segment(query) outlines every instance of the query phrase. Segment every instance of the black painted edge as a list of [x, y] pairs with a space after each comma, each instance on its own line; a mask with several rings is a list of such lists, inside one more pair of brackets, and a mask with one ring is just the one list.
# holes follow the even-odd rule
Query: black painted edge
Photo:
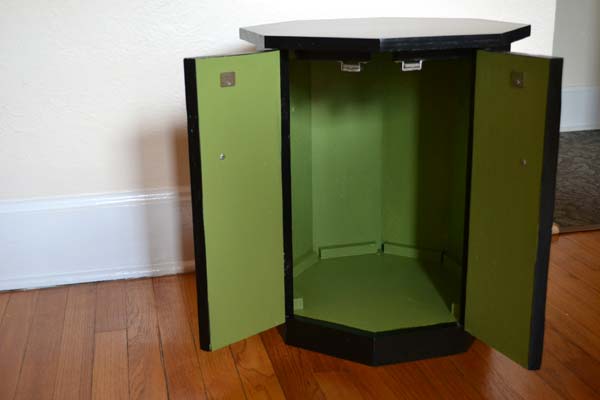
[[460, 49], [504, 48], [514, 42], [530, 36], [531, 32], [531, 26], [527, 25], [507, 32], [496, 34], [468, 35], [398, 38], [340, 38], [318, 37], [288, 36], [264, 36], [251, 31], [245, 28], [240, 28], [239, 33], [240, 38], [255, 45], [260, 49], [265, 48], [293, 50], [320, 51], [386, 52], [403, 51], [426, 51]]
[[549, 75], [547, 100], [541, 185], [537, 254], [534, 275], [534, 282], [532, 308], [531, 333], [530, 339], [528, 369], [535, 370], [541, 368], [544, 338], [545, 313], [549, 258], [552, 233], [552, 228], [554, 208], [556, 177], [560, 129], [562, 78], [563, 60], [559, 58], [551, 58], [549, 62]]
[[359, 39], [337, 38], [308, 37], [294, 36], [266, 36], [261, 38], [265, 48], [296, 50], [321, 51], [359, 51], [376, 52], [380, 50], [380, 39]]
[[441, 50], [498, 48], [505, 47], [513, 42], [517, 41], [530, 36], [531, 28], [529, 25], [501, 34], [467, 35], [405, 38], [381, 39], [380, 51], [384, 52], [393, 51], [428, 51]]
[[383, 365], [461, 353], [466, 351], [472, 343], [473, 338], [457, 323], [445, 323], [428, 326], [402, 329], [376, 333], [305, 317], [296, 316], [287, 320], [285, 327], [285, 340], [287, 344], [345, 359], [369, 365]]
[[301, 50], [295, 50], [294, 55], [296, 60], [312, 60], [335, 61], [371, 61], [373, 53], [364, 51], [360, 52], [352, 51], [323, 51]]
[[395, 331], [391, 334], [380, 336], [375, 336], [374, 341], [374, 365], [380, 365], [401, 362], [407, 362], [451, 355], [466, 352], [473, 341], [473, 337], [468, 333], [464, 329], [460, 324], [455, 323], [453, 324], [442, 324], [419, 328]]
[[282, 192], [283, 228], [283, 255], [285, 310], [286, 320], [293, 316], [293, 260], [292, 227], [291, 162], [290, 131], [290, 100], [289, 67], [289, 52], [283, 49], [280, 53], [280, 77], [281, 99], [281, 158]]
[[472, 62], [472, 76], [470, 82], [471, 87], [470, 94], [470, 115], [467, 145], [467, 157], [465, 195], [465, 210], [463, 232], [463, 267], [461, 271], [461, 288], [460, 305], [461, 313], [459, 319], [459, 323], [464, 326], [466, 315], [466, 303], [468, 264], [469, 247], [470, 225], [471, 193], [473, 164], [473, 151], [474, 129], [476, 89], [477, 63], [477, 52], [474, 52]]
[[203, 215], [202, 183], [201, 164], [199, 117], [196, 78], [196, 60], [192, 58], [185, 58], [184, 63], [185, 87], [188, 130], [188, 142], [190, 177], [192, 204], [193, 233], [194, 237], [195, 268], [197, 291], [198, 317], [201, 350], [211, 351], [209, 316], [206, 260], [205, 237]]

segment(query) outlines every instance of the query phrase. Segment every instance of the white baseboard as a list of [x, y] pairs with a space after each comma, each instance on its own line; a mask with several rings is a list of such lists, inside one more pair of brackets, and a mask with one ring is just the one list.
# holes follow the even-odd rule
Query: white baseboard
[[74, 283], [164, 275], [190, 271], [194, 270], [190, 190], [164, 190], [65, 197], [0, 201], [0, 290], [35, 288]]
[[561, 130], [562, 132], [600, 129], [600, 86], [592, 87], [571, 87], [563, 88], [562, 97]]

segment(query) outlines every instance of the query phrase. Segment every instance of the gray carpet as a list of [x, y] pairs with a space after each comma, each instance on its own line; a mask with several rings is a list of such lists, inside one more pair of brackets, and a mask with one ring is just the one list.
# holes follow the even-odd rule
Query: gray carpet
[[600, 225], [600, 131], [593, 131], [571, 132], [561, 133], [560, 141], [555, 208], [555, 221], [561, 229], [574, 230], [578, 228], [586, 228], [596, 225]]

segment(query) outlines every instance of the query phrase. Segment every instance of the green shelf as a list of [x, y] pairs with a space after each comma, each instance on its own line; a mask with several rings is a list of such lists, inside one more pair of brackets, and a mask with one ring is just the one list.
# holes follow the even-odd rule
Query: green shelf
[[422, 261], [417, 259], [386, 254], [370, 254], [321, 260], [298, 275], [294, 280], [294, 297], [302, 300], [303, 308], [294, 310], [296, 315], [321, 320], [371, 332], [378, 332], [455, 322], [450, 299], [458, 297], [460, 279], [450, 279], [457, 273], [439, 263]]

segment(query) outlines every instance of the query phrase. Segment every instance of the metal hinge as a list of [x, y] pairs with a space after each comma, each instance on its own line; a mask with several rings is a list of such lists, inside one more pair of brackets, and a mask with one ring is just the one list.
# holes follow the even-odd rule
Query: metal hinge
[[403, 60], [401, 62], [402, 70], [403, 72], [420, 71], [422, 70], [423, 62], [422, 58], [421, 60], [411, 60], [407, 61]]
[[357, 61], [359, 62], [353, 62], [339, 61], [341, 69], [341, 71], [346, 72], [361, 72], [362, 70], [362, 66], [367, 62], [363, 62]]

